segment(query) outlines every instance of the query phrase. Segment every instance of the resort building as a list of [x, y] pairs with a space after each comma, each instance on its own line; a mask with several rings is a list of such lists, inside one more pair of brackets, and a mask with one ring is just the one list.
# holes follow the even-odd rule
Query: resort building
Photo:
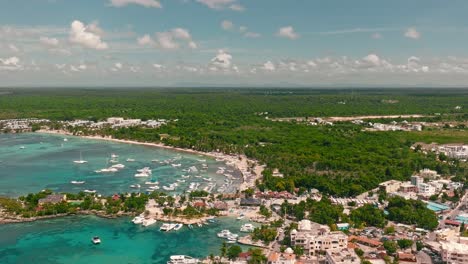
[[455, 242], [451, 241], [445, 242], [441, 242], [441, 252], [442, 260], [447, 263], [456, 264], [464, 264], [468, 263], [468, 241], [464, 240], [465, 241]]
[[321, 251], [330, 250], [328, 249], [339, 250], [347, 248], [347, 236], [343, 233], [339, 231], [335, 232], [331, 232], [328, 226], [319, 225], [308, 220], [303, 220], [299, 222], [298, 230], [293, 229], [291, 232], [291, 246], [301, 246], [304, 250], [305, 255], [314, 255], [316, 252]]
[[440, 175], [437, 174], [437, 171], [432, 170], [425, 168], [421, 170], [420, 170], [418, 174], [421, 177], [427, 179], [435, 180], [436, 178], [440, 176]]
[[388, 180], [390, 181], [383, 182], [379, 184], [379, 186], [380, 190], [385, 191], [388, 193], [391, 193], [399, 191], [400, 187], [402, 186], [403, 182], [396, 180]]
[[352, 249], [344, 248], [345, 249], [337, 250], [327, 250], [326, 253], [326, 258], [325, 263], [328, 264], [360, 264], [361, 262], [360, 258], [357, 255]]

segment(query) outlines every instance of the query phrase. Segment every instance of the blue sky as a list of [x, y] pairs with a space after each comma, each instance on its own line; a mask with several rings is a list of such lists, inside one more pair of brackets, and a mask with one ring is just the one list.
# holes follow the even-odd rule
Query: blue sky
[[468, 16], [468, 1], [404, 0], [381, 1], [369, 0], [247, 0], [14, 0], [0, 0], [0, 76], [3, 85], [43, 86], [118, 85], [151, 86], [247, 85], [366, 86], [464, 86], [468, 80]]

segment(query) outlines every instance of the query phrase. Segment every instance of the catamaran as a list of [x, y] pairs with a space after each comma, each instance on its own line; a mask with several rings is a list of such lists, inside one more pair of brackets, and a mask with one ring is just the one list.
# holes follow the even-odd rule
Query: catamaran
[[75, 160], [74, 163], [77, 164], [83, 164], [88, 162], [84, 160], [82, 158], [82, 153], [80, 150], [80, 160]]

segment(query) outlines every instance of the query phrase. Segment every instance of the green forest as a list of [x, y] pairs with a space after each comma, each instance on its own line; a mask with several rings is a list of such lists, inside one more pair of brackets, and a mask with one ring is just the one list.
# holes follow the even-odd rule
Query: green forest
[[[34, 117], [55, 120], [68, 120], [79, 119], [100, 120], [113, 116], [129, 118], [178, 120], [158, 129], [137, 127], [117, 129], [105, 129], [99, 132], [113, 137], [153, 142], [162, 142], [169, 145], [206, 151], [218, 150], [228, 153], [240, 153], [266, 164], [264, 181], [258, 184], [260, 189], [292, 191], [299, 187], [306, 189], [316, 188], [329, 195], [352, 196], [376, 187], [380, 182], [391, 179], [407, 180], [415, 171], [424, 168], [434, 169], [444, 175], [457, 175], [457, 179], [466, 181], [467, 169], [457, 162], [452, 165], [438, 162], [436, 155], [425, 155], [411, 151], [410, 146], [418, 141], [443, 143], [468, 142], [467, 128], [463, 126], [429, 129], [418, 132], [365, 132], [360, 126], [349, 123], [336, 123], [332, 126], [311, 126], [301, 123], [271, 121], [276, 117], [312, 117], [398, 114], [418, 114], [431, 116], [429, 120], [440, 122], [466, 122], [468, 118], [468, 91], [463, 89], [271, 89], [264, 88], [246, 89], [223, 88], [163, 89], [70, 89], [4, 89], [0, 99], [0, 119]], [[276, 167], [286, 176], [283, 178], [272, 177], [272, 171]], [[86, 133], [92, 133], [81, 128], [75, 128]]]

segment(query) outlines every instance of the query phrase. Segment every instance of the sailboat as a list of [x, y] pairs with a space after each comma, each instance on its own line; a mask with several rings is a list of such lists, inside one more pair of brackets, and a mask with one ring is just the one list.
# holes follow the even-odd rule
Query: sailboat
[[82, 153], [80, 150], [80, 160], [78, 160], [72, 161], [76, 164], [83, 164], [88, 162], [84, 160], [82, 158]]

